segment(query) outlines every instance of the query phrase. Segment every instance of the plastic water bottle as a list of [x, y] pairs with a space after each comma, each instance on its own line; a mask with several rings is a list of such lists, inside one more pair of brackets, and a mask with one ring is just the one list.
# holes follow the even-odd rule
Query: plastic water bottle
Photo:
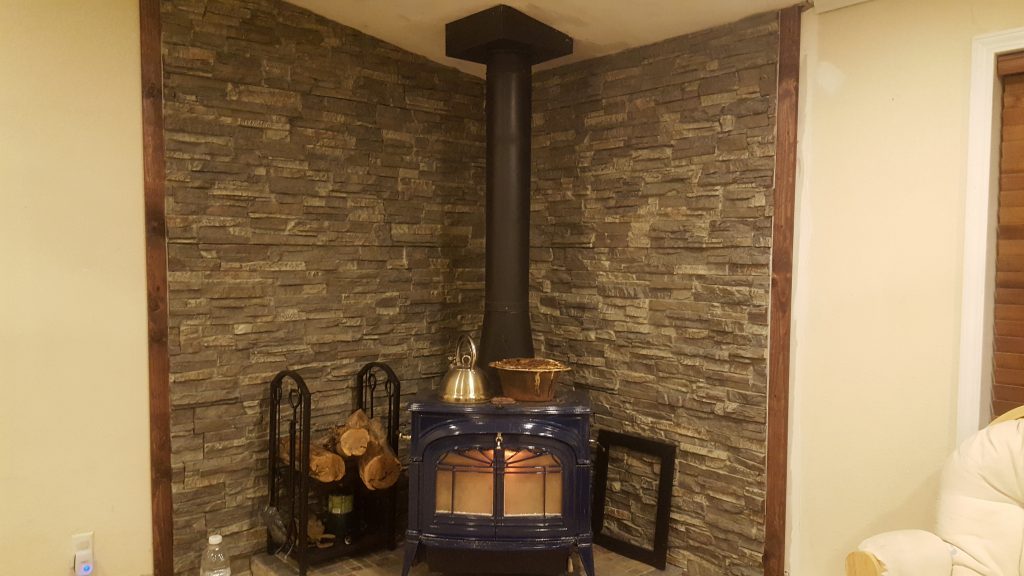
[[200, 576], [231, 576], [230, 560], [221, 547], [222, 541], [222, 536], [216, 534], [209, 536], [208, 544], [202, 558], [200, 566]]

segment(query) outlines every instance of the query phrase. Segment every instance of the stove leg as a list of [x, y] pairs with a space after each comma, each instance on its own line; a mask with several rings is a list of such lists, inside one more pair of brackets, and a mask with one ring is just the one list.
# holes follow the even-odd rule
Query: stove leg
[[404, 576], [408, 576], [419, 547], [419, 540], [407, 535], [405, 545], [405, 551], [403, 567], [401, 575]]
[[595, 572], [593, 550], [592, 544], [588, 543], [578, 545], [577, 552], [582, 564], [584, 573], [588, 576], [595, 576]]

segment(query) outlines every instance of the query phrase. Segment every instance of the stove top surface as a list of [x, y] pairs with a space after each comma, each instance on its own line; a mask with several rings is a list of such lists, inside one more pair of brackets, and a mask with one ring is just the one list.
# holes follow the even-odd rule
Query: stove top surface
[[558, 392], [553, 400], [546, 402], [530, 402], [518, 401], [514, 404], [496, 405], [489, 402], [472, 404], [444, 402], [437, 391], [420, 392], [408, 405], [408, 411], [413, 412], [419, 412], [473, 414], [510, 414], [514, 415], [521, 414], [525, 415], [534, 414], [588, 414], [592, 412], [587, 393], [583, 391], [563, 388]]

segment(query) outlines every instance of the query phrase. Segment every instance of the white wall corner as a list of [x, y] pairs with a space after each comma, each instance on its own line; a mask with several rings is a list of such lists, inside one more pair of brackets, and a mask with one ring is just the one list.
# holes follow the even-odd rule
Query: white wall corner
[[820, 14], [848, 7], [854, 5], [870, 1], [871, 0], [813, 0], [814, 9]]

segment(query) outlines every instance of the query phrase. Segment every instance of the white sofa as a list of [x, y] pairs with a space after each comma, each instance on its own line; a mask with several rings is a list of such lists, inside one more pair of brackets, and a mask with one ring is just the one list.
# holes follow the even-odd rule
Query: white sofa
[[1004, 415], [965, 441], [948, 460], [942, 474], [936, 526], [933, 533], [920, 530], [904, 530], [882, 533], [866, 539], [846, 559], [847, 576], [1024, 576], [1024, 418], [1024, 406]]

